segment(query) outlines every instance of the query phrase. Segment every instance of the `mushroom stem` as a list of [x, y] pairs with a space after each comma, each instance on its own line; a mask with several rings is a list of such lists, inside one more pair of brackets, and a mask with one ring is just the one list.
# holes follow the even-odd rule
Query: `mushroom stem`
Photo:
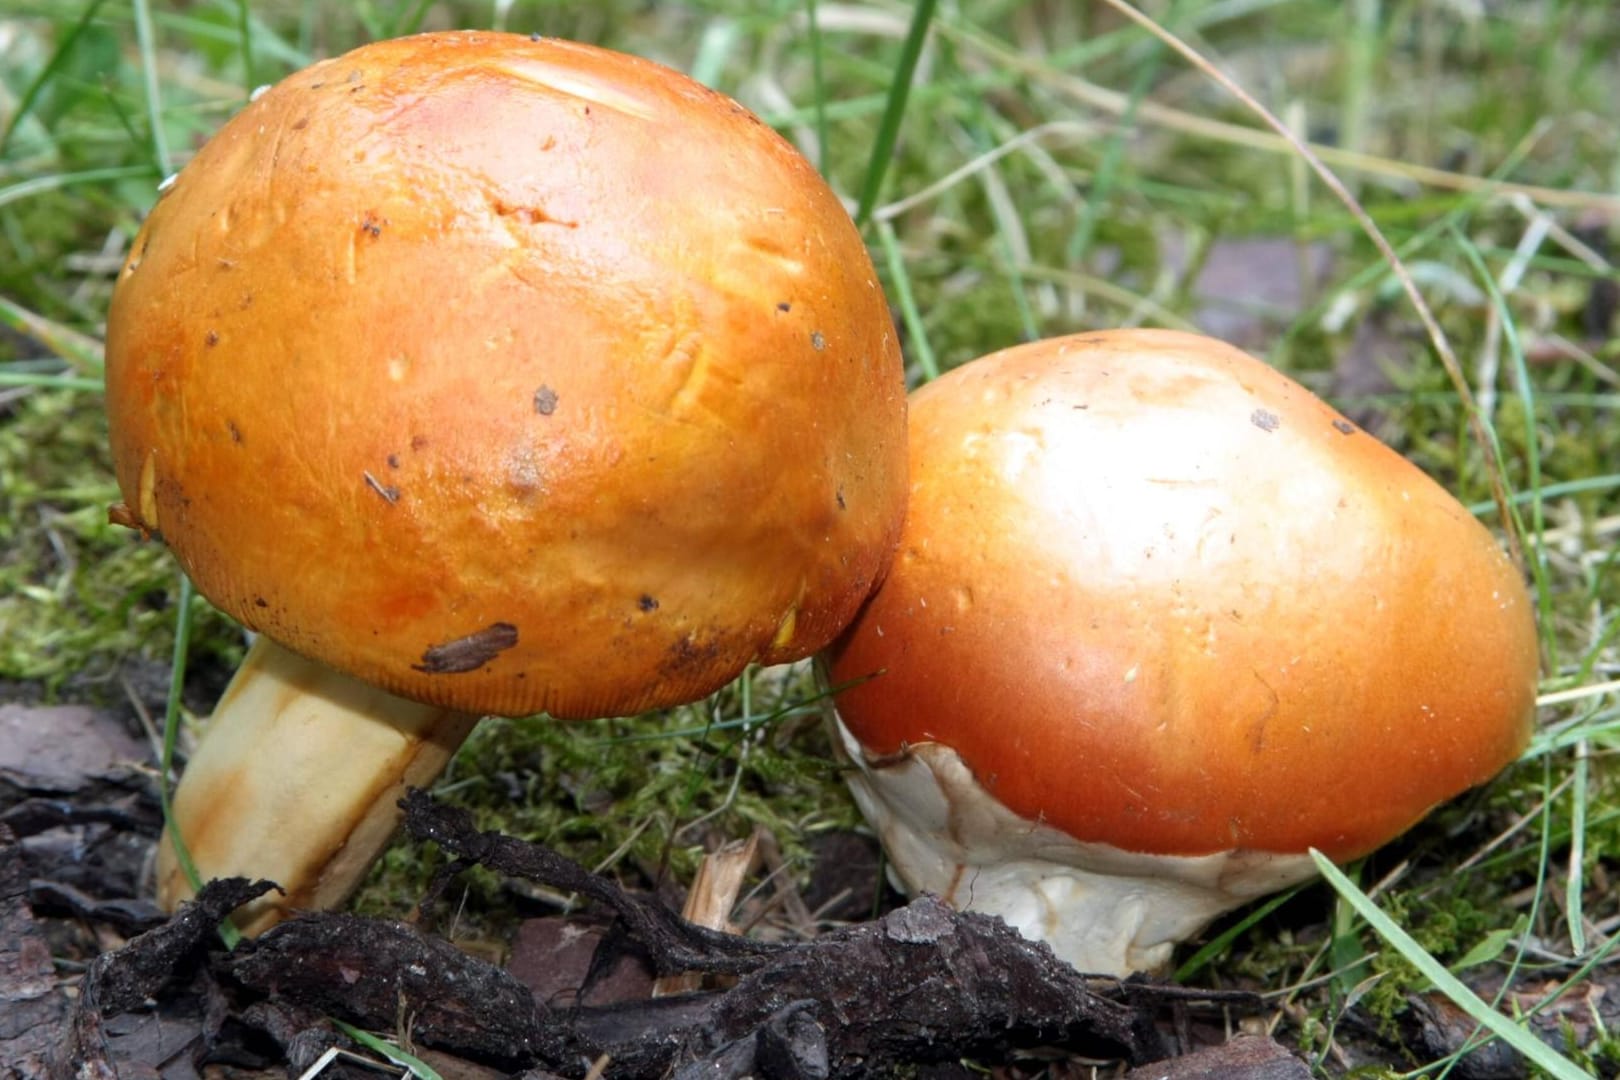
[[[389, 840], [401, 815], [396, 804], [408, 786], [427, 786], [441, 773], [480, 717], [403, 699], [303, 658], [260, 635], [222, 697], [175, 791], [172, 827], [179, 832], [203, 880], [240, 875], [275, 880], [284, 890], [242, 910], [236, 922], [249, 936], [264, 931], [295, 909], [337, 907], [352, 893]], [[170, 910], [193, 894], [167, 833], [157, 855], [158, 900]]]

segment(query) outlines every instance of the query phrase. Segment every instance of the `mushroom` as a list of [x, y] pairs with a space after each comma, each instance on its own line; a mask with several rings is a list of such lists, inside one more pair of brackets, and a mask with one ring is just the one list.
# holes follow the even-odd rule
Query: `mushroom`
[[1164, 966], [1173, 948], [1227, 909], [1312, 876], [1311, 848], [1339, 861], [1361, 856], [1408, 829], [1437, 804], [1489, 779], [1522, 752], [1531, 731], [1538, 663], [1536, 630], [1524, 581], [1484, 527], [1424, 473], [1274, 369], [1222, 343], [1182, 332], [1122, 331], [1044, 340], [973, 361], [911, 395], [911, 496], [895, 566], [854, 624], [824, 655], [825, 675], [836, 688], [836, 740], [854, 762], [849, 781], [902, 886], [1000, 917], [1083, 970], [1117, 975]]
[[[112, 517], [163, 539], [205, 597], [260, 635], [193, 755], [175, 797], [176, 824], [205, 878], [240, 873], [277, 879], [288, 894], [249, 921], [258, 930], [288, 908], [340, 903], [393, 830], [401, 786], [430, 782], [480, 715], [622, 716], [700, 699], [746, 668], [809, 656], [844, 627], [888, 565], [904, 509], [905, 388], [893, 323], [864, 244], [839, 200], [794, 148], [736, 102], [660, 65], [585, 45], [496, 33], [437, 33], [378, 43], [313, 65], [254, 97], [164, 189], [118, 277], [108, 328], [107, 403], [121, 504]], [[189, 892], [167, 845], [159, 868], [161, 897], [171, 906]]]

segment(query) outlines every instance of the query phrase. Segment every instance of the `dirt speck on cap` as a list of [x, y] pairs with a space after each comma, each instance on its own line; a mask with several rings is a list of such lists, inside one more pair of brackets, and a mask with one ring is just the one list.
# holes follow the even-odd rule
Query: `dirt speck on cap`
[[475, 671], [489, 663], [502, 652], [515, 646], [518, 641], [518, 628], [509, 623], [496, 621], [489, 626], [460, 638], [424, 650], [421, 663], [413, 666], [414, 670], [430, 674], [455, 674]]

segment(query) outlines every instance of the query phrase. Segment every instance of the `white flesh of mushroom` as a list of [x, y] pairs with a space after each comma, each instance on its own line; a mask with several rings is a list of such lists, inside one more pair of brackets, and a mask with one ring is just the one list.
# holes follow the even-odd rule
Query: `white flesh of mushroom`
[[1214, 918], [1251, 900], [1311, 878], [1316, 868], [1308, 854], [1232, 851], [1193, 857], [1131, 853], [1105, 844], [1080, 842], [1052, 827], [1013, 814], [983, 788], [954, 750], [937, 743], [916, 744], [890, 759], [872, 760], [834, 714], [835, 739], [852, 764], [848, 781], [864, 817], [876, 829], [888, 857], [891, 877], [903, 892], [936, 894], [954, 907], [998, 916], [1027, 938], [1047, 942], [1057, 955], [1082, 972], [1119, 975], [1164, 968], [1176, 944], [1196, 934]]

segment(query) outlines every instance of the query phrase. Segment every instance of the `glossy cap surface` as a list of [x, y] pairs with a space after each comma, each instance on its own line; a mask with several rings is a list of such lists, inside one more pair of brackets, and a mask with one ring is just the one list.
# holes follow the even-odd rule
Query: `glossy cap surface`
[[382, 42], [302, 70], [260, 95], [205, 145], [163, 194], [137, 238], [118, 282], [108, 328], [108, 407], [125, 519], [164, 538], [205, 595], [232, 615], [290, 648], [399, 695], [468, 711], [607, 716], [692, 700], [724, 684], [751, 661], [778, 662], [812, 653], [844, 626], [889, 562], [905, 498], [904, 383], [892, 321], [863, 243], [838, 199], [788, 143], [735, 102], [657, 64], [583, 45], [493, 33], [442, 33]]
[[875, 676], [836, 698], [841, 721], [871, 756], [930, 741], [953, 748], [987, 792], [1016, 815], [1122, 851], [1185, 856], [1227, 851], [1301, 852], [1313, 846], [1340, 860], [1365, 853], [1405, 830], [1436, 804], [1488, 779], [1520, 753], [1530, 734], [1539, 654], [1530, 600], [1517, 572], [1484, 526], [1422, 472], [1268, 365], [1211, 339], [1160, 331], [1122, 331], [1056, 339], [1007, 350], [957, 369], [912, 395], [912, 498], [894, 569], [852, 629], [828, 654], [833, 685]]

